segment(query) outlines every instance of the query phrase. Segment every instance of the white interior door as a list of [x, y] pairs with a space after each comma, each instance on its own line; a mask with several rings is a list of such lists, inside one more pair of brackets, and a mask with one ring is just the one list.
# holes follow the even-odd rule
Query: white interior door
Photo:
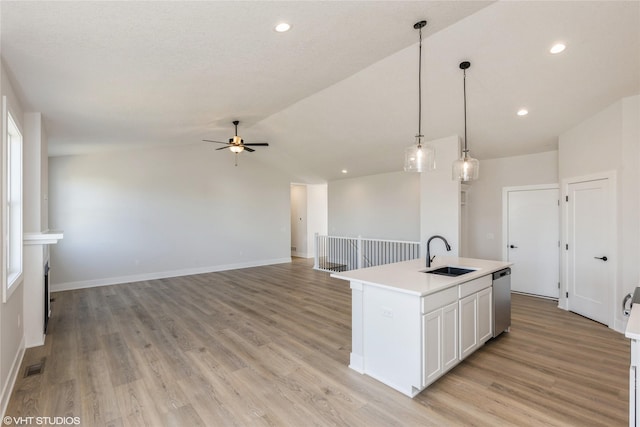
[[607, 325], [609, 319], [608, 296], [613, 288], [613, 280], [609, 226], [614, 222], [610, 199], [609, 179], [606, 178], [568, 184], [567, 217], [567, 254], [568, 306], [570, 310]]
[[513, 262], [511, 280], [511, 287], [513, 291], [555, 298], [559, 297], [559, 242], [560, 238], [559, 229], [559, 191], [557, 187], [551, 188], [527, 188], [522, 189], [512, 188], [506, 189], [507, 215], [506, 260]]

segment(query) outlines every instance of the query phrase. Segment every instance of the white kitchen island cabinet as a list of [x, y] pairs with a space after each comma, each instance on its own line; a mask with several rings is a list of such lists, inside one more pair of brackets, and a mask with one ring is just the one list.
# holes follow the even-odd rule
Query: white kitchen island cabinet
[[461, 298], [459, 302], [460, 318], [460, 352], [459, 356], [460, 360], [464, 359], [492, 337], [492, 281], [491, 276], [488, 275], [460, 286], [461, 292]]
[[333, 277], [349, 280], [352, 291], [352, 349], [349, 367], [376, 379], [412, 398], [439, 378], [484, 344], [492, 335], [492, 273], [506, 267], [509, 263], [450, 257], [442, 257], [429, 270], [445, 265], [469, 268], [472, 272], [456, 277], [443, 276], [425, 273], [424, 260], [415, 260], [346, 272], [334, 273]]
[[456, 365], [459, 361], [458, 348], [459, 348], [458, 317], [458, 302], [456, 298], [456, 301], [423, 315], [422, 328], [423, 332], [422, 355], [422, 370], [423, 374], [422, 385], [426, 386], [430, 384]]

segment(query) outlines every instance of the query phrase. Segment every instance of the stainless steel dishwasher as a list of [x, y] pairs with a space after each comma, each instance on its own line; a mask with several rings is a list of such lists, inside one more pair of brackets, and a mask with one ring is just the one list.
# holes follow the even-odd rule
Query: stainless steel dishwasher
[[493, 337], [496, 337], [504, 331], [509, 331], [511, 322], [511, 287], [510, 282], [511, 272], [511, 268], [506, 268], [493, 273], [493, 287], [492, 291], [493, 297]]

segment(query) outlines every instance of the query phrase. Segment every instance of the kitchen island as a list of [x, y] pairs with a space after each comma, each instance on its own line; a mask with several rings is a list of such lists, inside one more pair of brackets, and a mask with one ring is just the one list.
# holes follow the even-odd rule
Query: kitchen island
[[625, 331], [625, 336], [631, 340], [630, 347], [630, 366], [629, 389], [629, 426], [638, 426], [640, 419], [640, 326], [640, 287], [637, 287], [632, 295], [631, 304], [631, 308]]
[[[408, 396], [413, 397], [480, 347], [493, 336], [492, 273], [508, 267], [512, 263], [457, 257], [437, 257], [429, 269], [425, 265], [425, 258], [332, 274], [332, 277], [350, 281], [352, 293], [352, 348], [349, 367], [376, 379]], [[455, 277], [426, 273], [444, 266], [461, 267], [472, 271]]]

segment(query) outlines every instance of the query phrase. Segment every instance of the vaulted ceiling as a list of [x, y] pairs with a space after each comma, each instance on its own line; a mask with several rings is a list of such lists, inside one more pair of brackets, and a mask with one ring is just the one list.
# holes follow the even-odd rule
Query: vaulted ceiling
[[[464, 59], [472, 62], [467, 74], [469, 145], [474, 156], [483, 159], [555, 150], [559, 134], [619, 99], [640, 92], [640, 2], [604, 1], [487, 2], [477, 1], [385, 1], [92, 2], [18, 2], [0, 2], [1, 53], [4, 66], [27, 111], [43, 112], [51, 155], [67, 155], [144, 146], [201, 143], [202, 139], [226, 140], [233, 132], [232, 120], [240, 119], [240, 134], [248, 141], [270, 141], [270, 148], [251, 154], [289, 171], [296, 181], [318, 182], [342, 177], [341, 168], [355, 176], [401, 170], [404, 147], [413, 143], [417, 127], [417, 33], [412, 24], [426, 18], [423, 54], [423, 130], [428, 140], [463, 133], [462, 74], [457, 64]], [[552, 55], [548, 49], [559, 40], [568, 46], [562, 54]], [[276, 33], [272, 27], [284, 20], [293, 26], [287, 33]], [[520, 107], [530, 110], [525, 117], [515, 115]]]

